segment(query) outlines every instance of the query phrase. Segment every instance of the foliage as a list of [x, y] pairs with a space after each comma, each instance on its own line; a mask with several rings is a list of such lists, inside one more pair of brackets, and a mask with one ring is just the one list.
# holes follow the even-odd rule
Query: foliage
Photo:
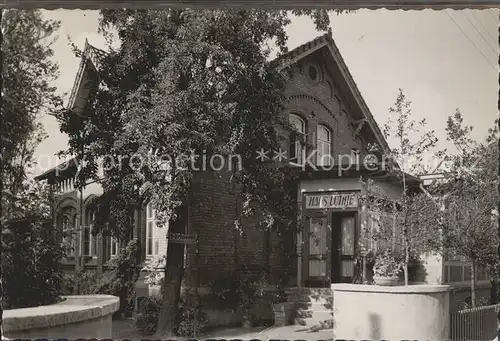
[[139, 276], [138, 265], [138, 257], [139, 247], [136, 240], [131, 240], [125, 247], [120, 250], [118, 257], [111, 259], [110, 264], [112, 268], [111, 275], [112, 280], [109, 286], [109, 293], [120, 298], [120, 302], [121, 310], [124, 311], [131, 308], [130, 307], [133, 303], [133, 299], [135, 292], [135, 283]]
[[252, 266], [242, 265], [239, 276], [238, 295], [239, 296], [238, 303], [238, 307], [241, 311], [245, 323], [246, 322], [252, 322], [251, 310], [256, 301], [260, 299], [264, 296], [264, 288], [267, 284], [267, 276], [265, 271], [258, 266]]
[[[214, 308], [225, 309], [231, 309], [236, 312], [237, 311], [243, 316], [244, 322], [251, 323], [260, 317], [253, 315], [252, 311], [256, 302], [264, 297], [265, 293], [264, 289], [268, 284], [268, 276], [265, 270], [259, 265], [245, 264], [241, 266], [239, 271], [226, 275], [222, 274], [209, 284], [211, 295], [210, 306]], [[279, 290], [273, 293], [273, 295], [265, 298], [277, 302], [283, 299], [282, 294]]]
[[30, 10], [2, 9], [1, 27], [3, 39], [2, 45], [3, 61], [2, 65], [3, 71], [1, 123], [2, 148], [1, 152], [3, 162], [2, 176], [6, 184], [18, 183], [24, 179], [25, 165], [29, 162], [40, 135], [41, 125], [36, 121], [42, 113], [54, 114], [59, 112], [62, 108], [62, 102], [60, 97], [56, 95], [56, 88], [48, 84], [58, 77], [58, 65], [52, 61], [53, 51], [52, 44], [56, 38], [55, 34], [60, 26], [59, 22], [44, 20], [40, 10]]
[[143, 299], [140, 304], [139, 311], [135, 319], [136, 328], [140, 331], [145, 335], [152, 335], [156, 332], [156, 328], [158, 323], [158, 319], [162, 301], [161, 297], [151, 296]]
[[[188, 337], [196, 337], [196, 333], [203, 333], [206, 323], [206, 314], [202, 312], [201, 308], [194, 293], [191, 292], [186, 295], [182, 296], [179, 302], [179, 319], [177, 322], [178, 327], [176, 332], [177, 336]], [[138, 330], [142, 332], [143, 335], [152, 335], [156, 332], [162, 301], [162, 297], [158, 296], [151, 296], [143, 299], [140, 304], [139, 311], [135, 319], [135, 323]]]
[[179, 312], [180, 310], [179, 319], [177, 322], [178, 327], [177, 330], [177, 336], [197, 338], [195, 337], [203, 332], [207, 322], [206, 314], [202, 311], [201, 306], [199, 299], [195, 293], [190, 290], [186, 295], [181, 297], [179, 304]]
[[[62, 109], [62, 99], [55, 94], [56, 89], [48, 84], [58, 76], [58, 66], [51, 59], [53, 52], [50, 39], [60, 26], [58, 22], [44, 20], [39, 10], [0, 9], [0, 62], [2, 76], [0, 80], [2, 107], [0, 114], [0, 134], [2, 142], [0, 152], [0, 204], [2, 208], [0, 216], [1, 237], [5, 227], [21, 216], [18, 206], [20, 201], [28, 201], [21, 193], [25, 192], [26, 168], [33, 165], [33, 155], [36, 145], [45, 137], [41, 125], [37, 120], [41, 113], [55, 114]], [[13, 306], [22, 306], [30, 304], [43, 304], [54, 301], [58, 297], [60, 268], [54, 263], [54, 272], [50, 273], [45, 267], [49, 265], [59, 257], [59, 251], [53, 240], [39, 229], [45, 218], [34, 213], [20, 218], [21, 224], [34, 225], [32, 231], [31, 248], [21, 255], [9, 254], [6, 250], [2, 252], [2, 269], [0, 277], [1, 294], [0, 301], [0, 326], [2, 322], [3, 303]], [[39, 290], [34, 293], [28, 287], [30, 282], [25, 282], [18, 287], [14, 286], [9, 276], [26, 276], [34, 280], [30, 283]], [[43, 269], [39, 275], [30, 271], [35, 264]], [[21, 275], [18, 264], [27, 264], [26, 273]], [[23, 260], [16, 257], [31, 256], [35, 258]], [[12, 295], [16, 295], [15, 302], [8, 302], [14, 299]], [[2, 240], [2, 251], [5, 246]]]
[[[290, 22], [287, 10], [212, 10], [172, 9], [160, 11], [128, 10], [101, 10], [100, 30], [111, 40], [113, 30], [122, 43], [118, 49], [111, 49], [100, 61], [98, 82], [101, 86], [89, 97], [85, 118], [74, 115], [60, 115], [61, 129], [69, 135], [70, 152], [90, 162], [80, 173], [81, 178], [95, 176], [96, 160], [106, 155], [123, 156], [121, 166], [109, 169], [103, 184], [104, 192], [138, 198], [143, 188], [149, 188], [145, 196], [152, 201], [164, 219], [176, 219], [176, 208], [185, 202], [190, 189], [192, 176], [201, 163], [200, 157], [195, 162], [195, 167], [181, 167], [188, 163], [170, 164], [165, 159], [166, 155], [172, 159], [195, 155], [241, 155], [242, 170], [234, 173], [232, 180], [241, 189], [247, 203], [256, 203], [256, 212], [266, 218], [267, 227], [284, 230], [294, 228], [295, 195], [288, 193], [286, 179], [289, 175], [286, 168], [255, 162], [255, 150], [273, 150], [281, 140], [276, 128], [284, 125], [282, 114], [285, 99], [284, 90], [285, 79], [268, 60], [270, 53], [270, 42], [274, 42], [280, 53], [286, 52], [287, 37], [285, 28]], [[175, 259], [180, 261], [183, 257], [168, 254], [165, 285], [171, 287], [168, 292], [177, 291], [182, 273], [181, 264], [168, 264]], [[98, 210], [96, 219], [111, 217], [118, 222], [127, 214], [128, 200], [121, 200], [109, 201], [105, 205], [117, 204], [112, 210], [105, 208]], [[165, 313], [160, 330], [166, 333], [173, 332], [173, 318], [178, 294], [165, 296]], [[328, 30], [329, 18], [325, 10], [299, 10], [296, 15], [311, 15], [320, 30]], [[128, 224], [110, 224], [116, 235], [128, 233]], [[147, 167], [139, 165], [129, 158], [133, 153], [148, 161]], [[168, 248], [169, 253], [182, 252], [174, 248]]]
[[488, 298], [481, 296], [483, 297], [479, 297], [479, 299], [476, 299], [475, 306], [472, 305], [472, 301], [471, 297], [468, 297], [465, 301], [462, 309], [469, 309], [479, 307], [487, 306], [492, 304]]
[[94, 271], [86, 270], [81, 268], [70, 273], [66, 273], [63, 275], [62, 288], [62, 294], [67, 295], [74, 295], [77, 289], [79, 294], [83, 295], [87, 295], [103, 293], [100, 289], [107, 284], [108, 280], [105, 275], [100, 275]]
[[392, 254], [391, 250], [389, 249], [381, 253], [376, 256], [374, 265], [373, 269], [374, 273], [374, 276], [379, 277], [398, 277], [401, 271], [402, 264]]
[[162, 286], [163, 281], [164, 277], [165, 255], [156, 255], [152, 257], [147, 259], [146, 260], [144, 266], [142, 270], [146, 272], [147, 274], [145, 279], [145, 283], [152, 285]]
[[111, 259], [106, 266], [112, 268], [107, 272], [99, 274], [95, 271], [80, 269], [64, 276], [63, 286], [65, 294], [73, 294], [75, 287], [78, 288], [78, 293], [82, 295], [93, 294], [106, 294], [116, 296], [120, 298], [120, 309], [118, 313], [124, 313], [133, 308], [133, 301], [135, 293], [135, 283], [138, 278], [138, 265], [137, 258], [138, 246], [136, 241], [132, 240], [125, 247], [121, 249], [119, 255]]
[[30, 180], [26, 180], [17, 185], [17, 195], [8, 200], [10, 208], [9, 217], [2, 230], [2, 246], [3, 300], [9, 308], [15, 308], [54, 303], [60, 295], [62, 271], [60, 261], [64, 254], [64, 249], [61, 244], [62, 235], [54, 229], [51, 220], [50, 191], [46, 185]]
[[[382, 248], [391, 247], [394, 252], [402, 254], [405, 285], [409, 283], [408, 267], [411, 259], [419, 256], [423, 253], [439, 251], [441, 247], [441, 238], [439, 232], [436, 228], [435, 203], [423, 193], [416, 193], [409, 183], [410, 172], [422, 171], [423, 158], [436, 147], [437, 140], [433, 130], [428, 130], [413, 141], [413, 137], [419, 134], [426, 125], [425, 119], [418, 122], [411, 119], [411, 103], [400, 88], [395, 104], [389, 110], [389, 118], [384, 126], [383, 131], [386, 139], [392, 139], [396, 145], [387, 156], [388, 172], [394, 175], [399, 179], [400, 191], [399, 197], [391, 197], [381, 190], [372, 179], [361, 181], [366, 190], [366, 194], [362, 197], [363, 205], [366, 205], [371, 220], [377, 225], [375, 229], [370, 226], [362, 226], [366, 238], [381, 242]], [[436, 155], [442, 155], [442, 151], [438, 151]]]
[[455, 114], [449, 117], [447, 123], [447, 130], [448, 140], [452, 141], [458, 152], [447, 157], [449, 172], [444, 182], [429, 189], [428, 194], [440, 198], [436, 202], [445, 242], [445, 255], [450, 258], [461, 259], [470, 264], [472, 272], [471, 281], [471, 305], [476, 306], [475, 293], [475, 282], [478, 269], [486, 270], [493, 278], [497, 278], [498, 260], [497, 250], [499, 243], [498, 231], [497, 210], [499, 198], [498, 192], [491, 189], [498, 186], [498, 147], [491, 142], [497, 140], [497, 128], [490, 130], [485, 142], [476, 142], [470, 138], [473, 126], [464, 126], [462, 115], [458, 109]]
[[64, 252], [60, 244], [60, 236], [52, 228], [52, 220], [44, 220], [39, 216], [8, 221], [3, 232], [3, 252], [2, 256], [3, 284], [3, 308], [12, 309], [51, 304], [56, 302], [60, 299], [62, 275], [61, 262]]

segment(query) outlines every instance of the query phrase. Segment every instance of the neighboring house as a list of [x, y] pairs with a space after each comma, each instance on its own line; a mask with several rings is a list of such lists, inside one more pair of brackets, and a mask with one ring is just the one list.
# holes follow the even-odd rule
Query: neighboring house
[[[242, 222], [245, 233], [241, 235], [234, 227], [234, 222], [242, 210], [242, 201], [236, 195], [228, 173], [207, 171], [197, 173], [194, 180], [186, 230], [186, 234], [197, 234], [199, 242], [198, 257], [193, 247], [188, 248], [186, 263], [188, 267], [187, 278], [195, 278], [202, 293], [213, 280], [227, 277], [240, 263], [267, 269], [270, 285], [283, 280], [286, 265], [291, 266], [292, 274], [284, 279], [289, 288], [330, 288], [331, 283], [353, 281], [361, 272], [358, 259], [361, 225], [370, 221], [370, 213], [360, 205], [360, 195], [364, 192], [359, 176], [372, 177], [379, 191], [395, 198], [401, 195], [399, 180], [380, 167], [375, 169], [364, 162], [369, 144], [378, 144], [384, 151], [389, 149], [384, 137], [362, 97], [331, 35], [323, 35], [292, 50], [275, 61], [277, 67], [286, 69], [289, 76], [286, 92], [289, 100], [285, 112], [298, 134], [305, 137], [306, 143], [292, 137], [282, 148], [286, 149], [290, 164], [300, 175], [292, 190], [296, 193], [299, 204], [297, 210], [303, 229], [297, 236], [291, 233], [279, 235], [258, 229], [253, 219], [246, 219]], [[68, 270], [78, 266], [97, 271], [105, 271], [104, 263], [116, 254], [125, 241], [119, 242], [108, 237], [92, 236], [89, 230], [93, 220], [92, 197], [103, 192], [98, 182], [90, 183], [80, 192], [72, 186], [76, 167], [63, 165], [61, 171], [52, 169], [37, 177], [49, 181], [57, 191], [55, 206], [57, 228], [78, 230], [73, 249], [64, 261]], [[141, 261], [166, 253], [168, 226], [161, 227], [156, 224], [154, 211], [146, 204], [135, 213], [136, 226], [129, 237], [138, 239], [141, 246]], [[99, 71], [98, 57], [102, 52], [87, 44], [72, 92], [69, 108], [82, 115], [88, 91], [82, 85], [91, 73]], [[136, 284], [137, 299], [150, 295], [155, 289], [147, 285], [142, 278]], [[300, 167], [313, 150], [318, 154], [311, 161], [320, 168]], [[421, 181], [409, 176], [409, 184], [417, 187]], [[383, 151], [377, 155], [380, 162]]]

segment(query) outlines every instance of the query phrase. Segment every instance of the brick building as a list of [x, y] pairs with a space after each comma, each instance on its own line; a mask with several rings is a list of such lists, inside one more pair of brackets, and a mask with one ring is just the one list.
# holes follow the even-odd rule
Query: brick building
[[[359, 271], [355, 256], [359, 250], [361, 223], [370, 223], [370, 213], [360, 205], [359, 196], [364, 192], [358, 178], [365, 175], [373, 178], [379, 190], [390, 196], [397, 197], [401, 192], [398, 180], [380, 168], [370, 169], [363, 160], [369, 144], [378, 144], [384, 151], [389, 148], [379, 128], [362, 97], [331, 36], [323, 35], [283, 55], [276, 62], [277, 68], [287, 68], [289, 79], [285, 93], [289, 99], [285, 113], [299, 134], [305, 135], [306, 144], [290, 140], [283, 148], [287, 150], [291, 167], [295, 167], [300, 174], [300, 179], [292, 190], [296, 192], [299, 204], [297, 210], [305, 228], [297, 235], [277, 235], [257, 229], [253, 221], [244, 221], [246, 234], [241, 235], [234, 230], [234, 222], [241, 211], [241, 202], [236, 196], [227, 173], [208, 171], [198, 173], [193, 184], [193, 201], [190, 206], [186, 233], [198, 235], [199, 251], [195, 261], [193, 247], [188, 253], [187, 262], [201, 289], [206, 288], [211, 281], [232, 272], [240, 264], [257, 265], [268, 269], [272, 283], [278, 282], [285, 264], [291, 265], [292, 275], [286, 280], [289, 287], [329, 288], [331, 282], [352, 282]], [[90, 234], [93, 217], [91, 198], [103, 192], [98, 182], [89, 183], [81, 192], [73, 187], [73, 178], [76, 170], [75, 165], [63, 164], [40, 175], [37, 179], [50, 181], [58, 193], [55, 200], [56, 228], [77, 230], [74, 247], [67, 257], [64, 264], [68, 270], [79, 266], [101, 272], [106, 261], [118, 253], [121, 243], [108, 237]], [[167, 243], [166, 234], [169, 227], [156, 225], [154, 210], [146, 203], [135, 215], [136, 227], [129, 237], [140, 240], [142, 261], [154, 256], [166, 254]], [[102, 52], [86, 44], [68, 107], [84, 115], [83, 109], [88, 92], [82, 84], [91, 72], [98, 72], [98, 56]], [[156, 289], [146, 284], [142, 278], [136, 284], [138, 298], [150, 295]], [[315, 151], [312, 163], [320, 168], [301, 167], [309, 154]], [[418, 185], [420, 180], [410, 177], [410, 183]], [[442, 282], [441, 274], [432, 281]]]

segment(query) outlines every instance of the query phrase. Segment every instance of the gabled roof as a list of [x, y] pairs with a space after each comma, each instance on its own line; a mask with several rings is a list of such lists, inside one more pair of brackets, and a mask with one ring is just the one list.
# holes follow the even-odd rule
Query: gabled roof
[[73, 109], [78, 94], [83, 84], [82, 80], [84, 79], [85, 72], [89, 61], [92, 63], [93, 67], [99, 70], [101, 63], [102, 58], [106, 55], [106, 52], [93, 46], [89, 44], [87, 39], [85, 39], [85, 46], [82, 55], [78, 71], [74, 81], [67, 107], [69, 109]]
[[[273, 60], [271, 64], [280, 69], [293, 64], [318, 50], [322, 48], [327, 48], [336, 64], [340, 70], [362, 113], [376, 138], [378, 143], [384, 152], [390, 151], [390, 148], [373, 116], [364, 100], [331, 35], [327, 33], [297, 47]], [[86, 38], [85, 45], [78, 72], [75, 78], [74, 84], [71, 91], [71, 95], [68, 104], [68, 109], [73, 109], [77, 98], [82, 89], [86, 71], [89, 64], [98, 71], [101, 65], [101, 60], [105, 57], [106, 52], [89, 44]], [[47, 178], [51, 172], [55, 172], [56, 167], [37, 177], [38, 178]], [[72, 162], [72, 159], [67, 162]]]
[[278, 57], [270, 63], [277, 65], [276, 66], [279, 70], [293, 64], [322, 48], [328, 48], [335, 63], [336, 63], [355, 98], [355, 99], [374, 134], [381, 148], [386, 152], [390, 150], [389, 146], [373, 116], [362, 96], [340, 52], [333, 39], [331, 34], [326, 33]]

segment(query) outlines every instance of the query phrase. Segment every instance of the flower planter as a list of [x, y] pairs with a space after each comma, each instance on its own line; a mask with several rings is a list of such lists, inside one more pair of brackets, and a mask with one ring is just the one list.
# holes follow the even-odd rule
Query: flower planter
[[374, 279], [376, 285], [383, 286], [396, 286], [398, 283], [398, 278], [396, 277], [378, 277], [376, 276], [372, 278]]

